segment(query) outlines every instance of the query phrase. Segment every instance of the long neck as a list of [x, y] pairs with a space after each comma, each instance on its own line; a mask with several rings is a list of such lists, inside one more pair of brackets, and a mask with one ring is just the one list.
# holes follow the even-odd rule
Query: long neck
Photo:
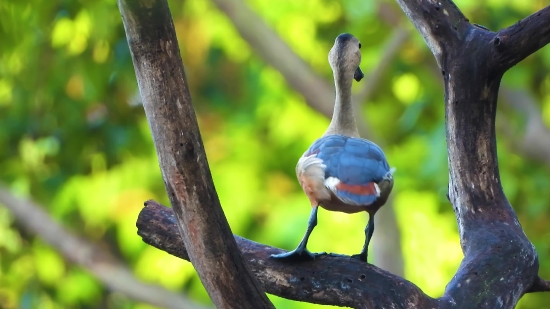
[[325, 133], [324, 136], [334, 134], [338, 134], [355, 137], [359, 137], [358, 130], [355, 122], [352, 104], [352, 94], [351, 90], [352, 86], [352, 81], [351, 76], [345, 76], [340, 72], [336, 71], [334, 75], [336, 90], [336, 96], [334, 110], [330, 124]]

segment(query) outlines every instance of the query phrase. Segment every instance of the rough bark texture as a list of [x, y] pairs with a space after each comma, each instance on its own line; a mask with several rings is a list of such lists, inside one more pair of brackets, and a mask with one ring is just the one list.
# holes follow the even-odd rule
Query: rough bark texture
[[148, 0], [136, 1], [118, 0], [119, 5], [147, 118], [149, 122], [167, 192], [175, 213], [180, 231], [192, 262], [203, 284], [217, 308], [273, 308], [262, 288], [243, 260], [224, 215], [213, 184], [186, 81], [184, 70], [170, 12], [166, 0]]
[[[283, 250], [254, 242], [238, 236], [234, 236], [244, 259], [248, 262], [251, 269], [268, 293], [299, 301], [329, 305], [345, 306], [355, 308], [441, 308], [438, 301], [426, 295], [414, 284], [398, 276], [392, 274], [372, 265], [345, 256], [323, 256], [311, 262], [305, 262], [297, 264], [287, 263], [269, 258], [270, 254], [275, 254], [283, 252]], [[172, 210], [153, 201], [147, 201], [137, 220], [138, 233], [146, 243], [158, 248], [183, 259], [189, 260], [189, 255], [177, 230], [177, 221]]]
[[[446, 121], [449, 162], [449, 198], [455, 210], [464, 258], [456, 274], [447, 287], [443, 296], [437, 299], [430, 298], [410, 282], [368, 264], [341, 257], [327, 256], [308, 263], [288, 264], [267, 258], [280, 250], [236, 237], [242, 253], [256, 276], [270, 293], [296, 300], [361, 308], [513, 308], [524, 293], [550, 290], [550, 284], [538, 277], [538, 258], [535, 249], [524, 233], [513, 209], [505, 197], [500, 181], [496, 148], [495, 121], [497, 98], [501, 78], [505, 71], [550, 41], [550, 6], [506, 29], [496, 33], [471, 24], [450, 0], [396, 0], [422, 35], [434, 55], [444, 80]], [[261, 304], [263, 294], [254, 281], [248, 280], [249, 285], [230, 290], [213, 282], [207, 267], [214, 267], [217, 275], [236, 265], [219, 262], [224, 253], [245, 270], [219, 205], [207, 166], [187, 91], [181, 65], [166, 67], [163, 71], [151, 65], [167, 57], [180, 58], [175, 40], [152, 37], [162, 43], [150, 45], [134, 42], [128, 33], [144, 103], [164, 99], [163, 104], [145, 104], [159, 155], [159, 159], [177, 221], [168, 209], [149, 201], [137, 220], [139, 233], [147, 243], [193, 262], [207, 289], [215, 302], [227, 295], [233, 298], [250, 292], [258, 298], [239, 300], [240, 309], [255, 301]], [[173, 28], [156, 19], [145, 24], [156, 37], [169, 32], [173, 36]], [[158, 84], [147, 84], [147, 79], [139, 79], [143, 75], [155, 79]], [[176, 76], [163, 83], [164, 71]], [[186, 131], [176, 126], [176, 121], [188, 125]], [[175, 227], [178, 222], [183, 240], [179, 239]], [[125, 18], [125, 22], [134, 22], [134, 18]], [[172, 91], [180, 95], [167, 96]], [[201, 213], [207, 209], [213, 213]], [[175, 80], [181, 83], [169, 84]]]
[[[513, 308], [521, 297], [537, 280], [538, 258], [534, 247], [524, 234], [516, 215], [504, 194], [500, 181], [496, 148], [495, 121], [498, 90], [502, 74], [513, 65], [549, 42], [548, 8], [496, 34], [471, 24], [451, 1], [414, 1], [396, 0], [424, 38], [435, 57], [444, 79], [448, 152], [449, 158], [449, 197], [456, 214], [463, 252], [465, 256], [455, 276], [447, 286], [443, 299], [466, 308]], [[531, 37], [527, 42], [524, 37]]]

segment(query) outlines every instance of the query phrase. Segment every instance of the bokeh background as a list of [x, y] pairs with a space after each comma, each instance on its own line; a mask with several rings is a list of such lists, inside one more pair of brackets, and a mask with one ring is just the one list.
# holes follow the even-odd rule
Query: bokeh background
[[[293, 1], [243, 0], [170, 0], [170, 4], [185, 68], [216, 188], [233, 232], [253, 240], [286, 249], [294, 248], [304, 233], [310, 207], [294, 176], [295, 163], [309, 144], [323, 133], [329, 121], [326, 115], [332, 101], [332, 74], [326, 58], [337, 34], [350, 31], [362, 41], [362, 68], [368, 77], [353, 87], [362, 134], [383, 146], [392, 166], [397, 167], [395, 189], [377, 224], [370, 262], [404, 276], [435, 298], [442, 294], [462, 258], [454, 213], [445, 195], [448, 182], [442, 83], [434, 59], [422, 39], [394, 1], [322, 0]], [[182, 295], [191, 303], [187, 308], [213, 307], [191, 264], [144, 244], [136, 233], [135, 221], [144, 201], [152, 198], [168, 205], [154, 147], [138, 93], [134, 71], [116, 1], [75, 1], [3, 0], [0, 4], [0, 176], [3, 200], [0, 204], [0, 308], [159, 308], [154, 295]], [[546, 47], [511, 69], [504, 77], [497, 118], [499, 158], [503, 186], [527, 234], [538, 250], [542, 277], [550, 279], [550, 202], [550, 48]], [[320, 212], [319, 223], [310, 240], [310, 250], [354, 254], [361, 249], [367, 216]], [[470, 21], [497, 31], [548, 5], [546, 1], [493, 0], [489, 1], [455, 0]], [[94, 252], [112, 257], [102, 262], [131, 275], [117, 284], [118, 271], [102, 277], [92, 262], [83, 264], [66, 254], [50, 243], [68, 244], [63, 235], [77, 236], [83, 248], [95, 243]], [[550, 294], [531, 294], [524, 296], [517, 308], [550, 308]], [[277, 308], [319, 308], [323, 306], [294, 302], [271, 296]], [[32, 229], [27, 221], [43, 209], [50, 216]], [[130, 291], [140, 284], [154, 286], [137, 301]], [[304, 78], [317, 78], [316, 89], [303, 87]], [[50, 224], [62, 225], [66, 233], [51, 235]], [[21, 199], [33, 199], [38, 209], [28, 210]], [[325, 94], [322, 102], [305, 99], [317, 93]], [[307, 70], [294, 71], [293, 62], [302, 61]], [[234, 16], [228, 16], [223, 8], [233, 8]]]

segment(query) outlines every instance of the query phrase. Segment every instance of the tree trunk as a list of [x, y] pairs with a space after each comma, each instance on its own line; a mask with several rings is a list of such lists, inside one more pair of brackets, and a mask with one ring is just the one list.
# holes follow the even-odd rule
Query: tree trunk
[[118, 4], [121, 12], [126, 33], [147, 118], [149, 122], [167, 192], [176, 217], [181, 235], [193, 264], [203, 284], [217, 308], [274, 308], [265, 294], [262, 288], [242, 258], [221, 207], [209, 169], [195, 114], [193, 109], [171, 16], [166, 0], [129, 1], [119, 0]]

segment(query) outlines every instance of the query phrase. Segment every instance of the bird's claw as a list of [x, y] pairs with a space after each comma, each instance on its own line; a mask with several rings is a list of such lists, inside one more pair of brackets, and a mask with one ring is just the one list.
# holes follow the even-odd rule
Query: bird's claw
[[357, 254], [351, 255], [351, 258], [361, 260], [359, 261], [367, 262], [367, 257], [368, 257], [366, 253], [359, 253], [361, 254]]
[[306, 249], [300, 250], [296, 250], [295, 248], [295, 250], [284, 253], [278, 254], [273, 254], [269, 257], [273, 258], [283, 260], [281, 261], [299, 262], [315, 260], [316, 256], [326, 255], [326, 252], [316, 253], [312, 253]]

